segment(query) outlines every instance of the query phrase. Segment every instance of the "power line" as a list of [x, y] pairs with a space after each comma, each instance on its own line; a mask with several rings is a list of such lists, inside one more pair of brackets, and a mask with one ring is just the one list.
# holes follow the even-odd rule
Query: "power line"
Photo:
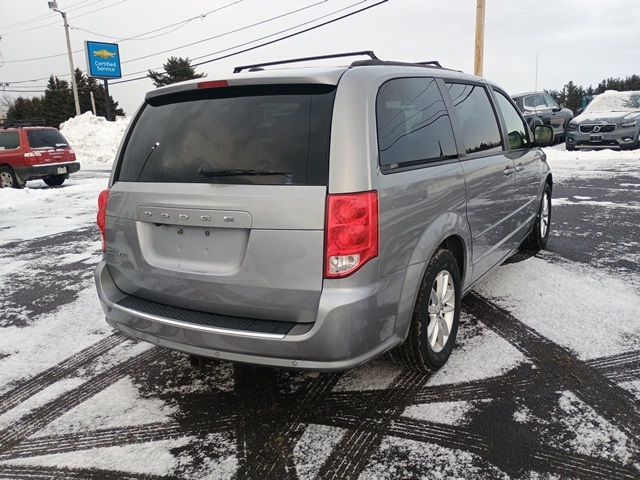
[[248, 25], [207, 38], [181, 45], [165, 50], [156, 52], [142, 56], [126, 60], [123, 64], [128, 63], [174, 51], [180, 49], [223, 37], [235, 33], [269, 22], [303, 11], [327, 2], [327, 0], [321, 0], [314, 3], [273, 17]]
[[[243, 0], [237, 0], [233, 2], [218, 8], [176, 23], [142, 33], [126, 38], [122, 38], [104, 35], [77, 27], [71, 26], [69, 27], [73, 30], [78, 30], [100, 36], [118, 40], [122, 42], [133, 40], [146, 40], [159, 37], [171, 33], [184, 26], [190, 22], [199, 18], [203, 19], [207, 16], [211, 14], [242, 2]], [[4, 61], [4, 63], [19, 63], [52, 58], [67, 56], [68, 52], [63, 52], [63, 53], [31, 58]], [[179, 25], [176, 29], [161, 34], [145, 38], [137, 38], [145, 35], [166, 29], [178, 25]], [[84, 51], [83, 49], [73, 50], [72, 53], [80, 53]]]
[[[242, 27], [211, 37], [175, 48], [181, 48], [206, 41], [212, 40], [244, 30], [288, 16], [321, 4], [326, 2], [328, 0], [321, 0], [321, 1], [275, 16], [247, 26]], [[68, 53], [64, 53], [55, 55], [30, 59], [14, 60], [8, 62], [17, 62], [34, 60], [38, 60], [62, 56], [66, 56]], [[5, 82], [11, 84], [28, 83], [45, 80], [48, 80], [49, 76], [35, 79], [15, 81], [13, 82]], [[244, 0], [239, 0], [204, 14], [205, 16], [213, 12], [236, 4]], [[149, 55], [128, 60], [122, 63], [126, 63], [133, 61], [167, 52], [158, 52]], [[136, 37], [139, 36], [144, 35], [175, 25], [175, 24], [163, 27], [136, 35]], [[143, 70], [123, 75], [124, 77], [146, 72], [146, 70]], [[70, 74], [61, 74], [55, 76], [62, 77], [70, 76]], [[344, 9], [339, 10], [331, 13], [330, 15], [343, 11]], [[79, 53], [84, 50], [76, 50], [71, 53]], [[252, 42], [261, 40], [266, 37], [263, 37], [252, 41]], [[355, 5], [353, 5], [345, 8], [352, 8]], [[194, 58], [196, 59], [205, 57], [203, 56]], [[358, 3], [364, 3], [365, 0]], [[192, 18], [201, 18], [199, 16]], [[318, 18], [324, 18], [323, 16]], [[236, 49], [237, 47], [231, 47]], [[221, 52], [215, 52], [216, 54]], [[186, 21], [191, 19], [187, 19]], [[245, 45], [243, 44], [239, 46]]]
[[[60, 23], [57, 21], [25, 29], [7, 33], [2, 35], [5, 36], [13, 35], [17, 34], [35, 30], [49, 26], [53, 25], [57, 25]], [[87, 12], [71, 17], [71, 18], [75, 19], [84, 16], [113, 7], [119, 4], [126, 2], [128, 0], [121, 0], [112, 4]], [[103, 0], [97, 0], [100, 2]]]
[[[291, 34], [251, 47], [242, 50], [194, 64], [191, 65], [194, 67], [228, 58], [272, 44], [279, 42], [316, 29], [347, 18], [380, 5], [389, 1], [390, 0], [381, 0], [381, 1], [336, 18]], [[112, 85], [145, 79], [147, 75], [130, 79], [111, 82]]]
[[[233, 2], [220, 7], [189, 18], [178, 22], [132, 36], [128, 37], [118, 37], [97, 33], [77, 27], [71, 27], [72, 29], [79, 30], [99, 36], [116, 40], [123, 42], [133, 40], [146, 40], [158, 37], [174, 31], [197, 19], [203, 19], [211, 14], [225, 9], [244, 1], [245, 0], [237, 0]], [[145, 38], [138, 38], [146, 35], [168, 29], [175, 26], [179, 27], [163, 34]]]
[[[0, 26], [0, 29], [11, 28], [17, 26], [21, 26], [25, 24], [41, 21], [47, 17], [56, 16], [51, 12], [47, 12], [49, 13], [39, 15], [34, 17], [10, 24]], [[82, 0], [74, 4], [69, 5], [66, 9], [66, 12], [76, 10], [75, 6], [88, 2], [90, 0]], [[98, 0], [92, 3], [98, 3], [104, 0]], [[85, 8], [89, 5], [85, 5], [87, 6], [77, 8]]]
[[[193, 64], [194, 67], [228, 58], [294, 37], [341, 20], [378, 6], [389, 0], [382, 0], [376, 3], [325, 22], [285, 36], [229, 54]], [[369, 0], [362, 0], [360, 1], [327, 14], [277, 32], [221, 50], [197, 57], [193, 59], [203, 58], [232, 50], [289, 31], [319, 20], [336, 14], [366, 2]], [[15, 84], [32, 82], [44, 80], [48, 80], [50, 76], [36, 79], [4, 82], [10, 84]], [[111, 82], [112, 85], [145, 79], [148, 76], [144, 76]], [[226, 35], [244, 29], [251, 27], [247, 26], [220, 35]], [[128, 76], [146, 72], [147, 70], [141, 71], [123, 75]], [[254, 26], [272, 20], [268, 19], [252, 25]], [[219, 36], [215, 36], [195, 43], [200, 43]], [[54, 75], [60, 77], [71, 76], [68, 74]], [[304, 9], [309, 8], [316, 4], [313, 4], [302, 8]], [[280, 18], [286, 14], [271, 18], [273, 19]]]

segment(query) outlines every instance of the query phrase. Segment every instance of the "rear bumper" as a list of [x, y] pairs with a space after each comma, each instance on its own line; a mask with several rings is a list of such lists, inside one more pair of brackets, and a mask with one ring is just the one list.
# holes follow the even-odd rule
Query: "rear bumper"
[[[57, 175], [66, 175], [80, 171], [80, 162], [65, 162], [63, 163], [37, 165], [26, 167], [16, 167], [14, 170], [18, 177], [25, 181], [44, 178]], [[60, 170], [64, 168], [64, 172]]]
[[354, 368], [382, 354], [400, 343], [402, 339], [394, 333], [397, 301], [384, 306], [380, 300], [380, 292], [384, 289], [384, 297], [388, 298], [389, 290], [397, 289], [398, 297], [402, 282], [402, 274], [381, 283], [364, 287], [332, 288], [323, 290], [316, 321], [311, 324], [297, 324], [287, 333], [279, 333], [214, 327], [169, 317], [163, 313], [136, 310], [126, 306], [129, 302], [123, 301], [128, 295], [117, 288], [104, 260], [96, 267], [95, 278], [98, 293], [108, 324], [130, 336], [161, 346], [200, 356], [239, 362], [278, 367], [319, 371], [336, 371]]

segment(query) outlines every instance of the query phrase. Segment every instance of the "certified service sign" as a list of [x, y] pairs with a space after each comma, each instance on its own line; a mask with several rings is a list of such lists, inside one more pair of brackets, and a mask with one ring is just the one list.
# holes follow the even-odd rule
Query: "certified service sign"
[[121, 78], [121, 68], [118, 44], [89, 41], [85, 41], [85, 46], [86, 50], [88, 71], [90, 76], [101, 79], [114, 79]]

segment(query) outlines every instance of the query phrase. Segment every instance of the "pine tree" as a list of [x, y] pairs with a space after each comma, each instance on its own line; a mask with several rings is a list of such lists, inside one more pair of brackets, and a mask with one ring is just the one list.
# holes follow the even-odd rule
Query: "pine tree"
[[75, 115], [75, 107], [72, 92], [67, 81], [58, 79], [57, 77], [51, 76], [48, 82], [45, 92], [43, 102], [43, 115], [47, 125], [58, 128], [61, 123], [67, 120]]
[[187, 80], [201, 78], [206, 75], [202, 73], [196, 73], [195, 68], [191, 66], [190, 58], [174, 57], [170, 57], [163, 66], [164, 72], [156, 72], [149, 69], [147, 77], [151, 79], [156, 87], [159, 87]]

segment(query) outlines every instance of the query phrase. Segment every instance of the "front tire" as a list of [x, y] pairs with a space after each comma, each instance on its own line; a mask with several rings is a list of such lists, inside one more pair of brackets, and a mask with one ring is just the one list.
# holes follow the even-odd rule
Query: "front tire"
[[48, 177], [43, 179], [44, 182], [49, 186], [59, 186], [63, 184], [66, 179], [66, 175], [56, 175], [54, 176]]
[[461, 308], [461, 283], [460, 274], [457, 262], [453, 254], [446, 249], [439, 249], [430, 260], [421, 284], [416, 301], [409, 333], [405, 342], [391, 353], [392, 358], [405, 366], [422, 370], [436, 370], [442, 367], [447, 361], [453, 349], [455, 343], [458, 327]]
[[537, 254], [540, 250], [545, 249], [548, 241], [551, 223], [551, 188], [549, 184], [545, 183], [543, 194], [540, 204], [538, 213], [534, 222], [533, 228], [529, 235], [522, 244], [522, 250], [526, 251], [532, 254]]
[[22, 187], [18, 181], [13, 171], [10, 167], [0, 167], [0, 188], [18, 188], [18, 189]]

